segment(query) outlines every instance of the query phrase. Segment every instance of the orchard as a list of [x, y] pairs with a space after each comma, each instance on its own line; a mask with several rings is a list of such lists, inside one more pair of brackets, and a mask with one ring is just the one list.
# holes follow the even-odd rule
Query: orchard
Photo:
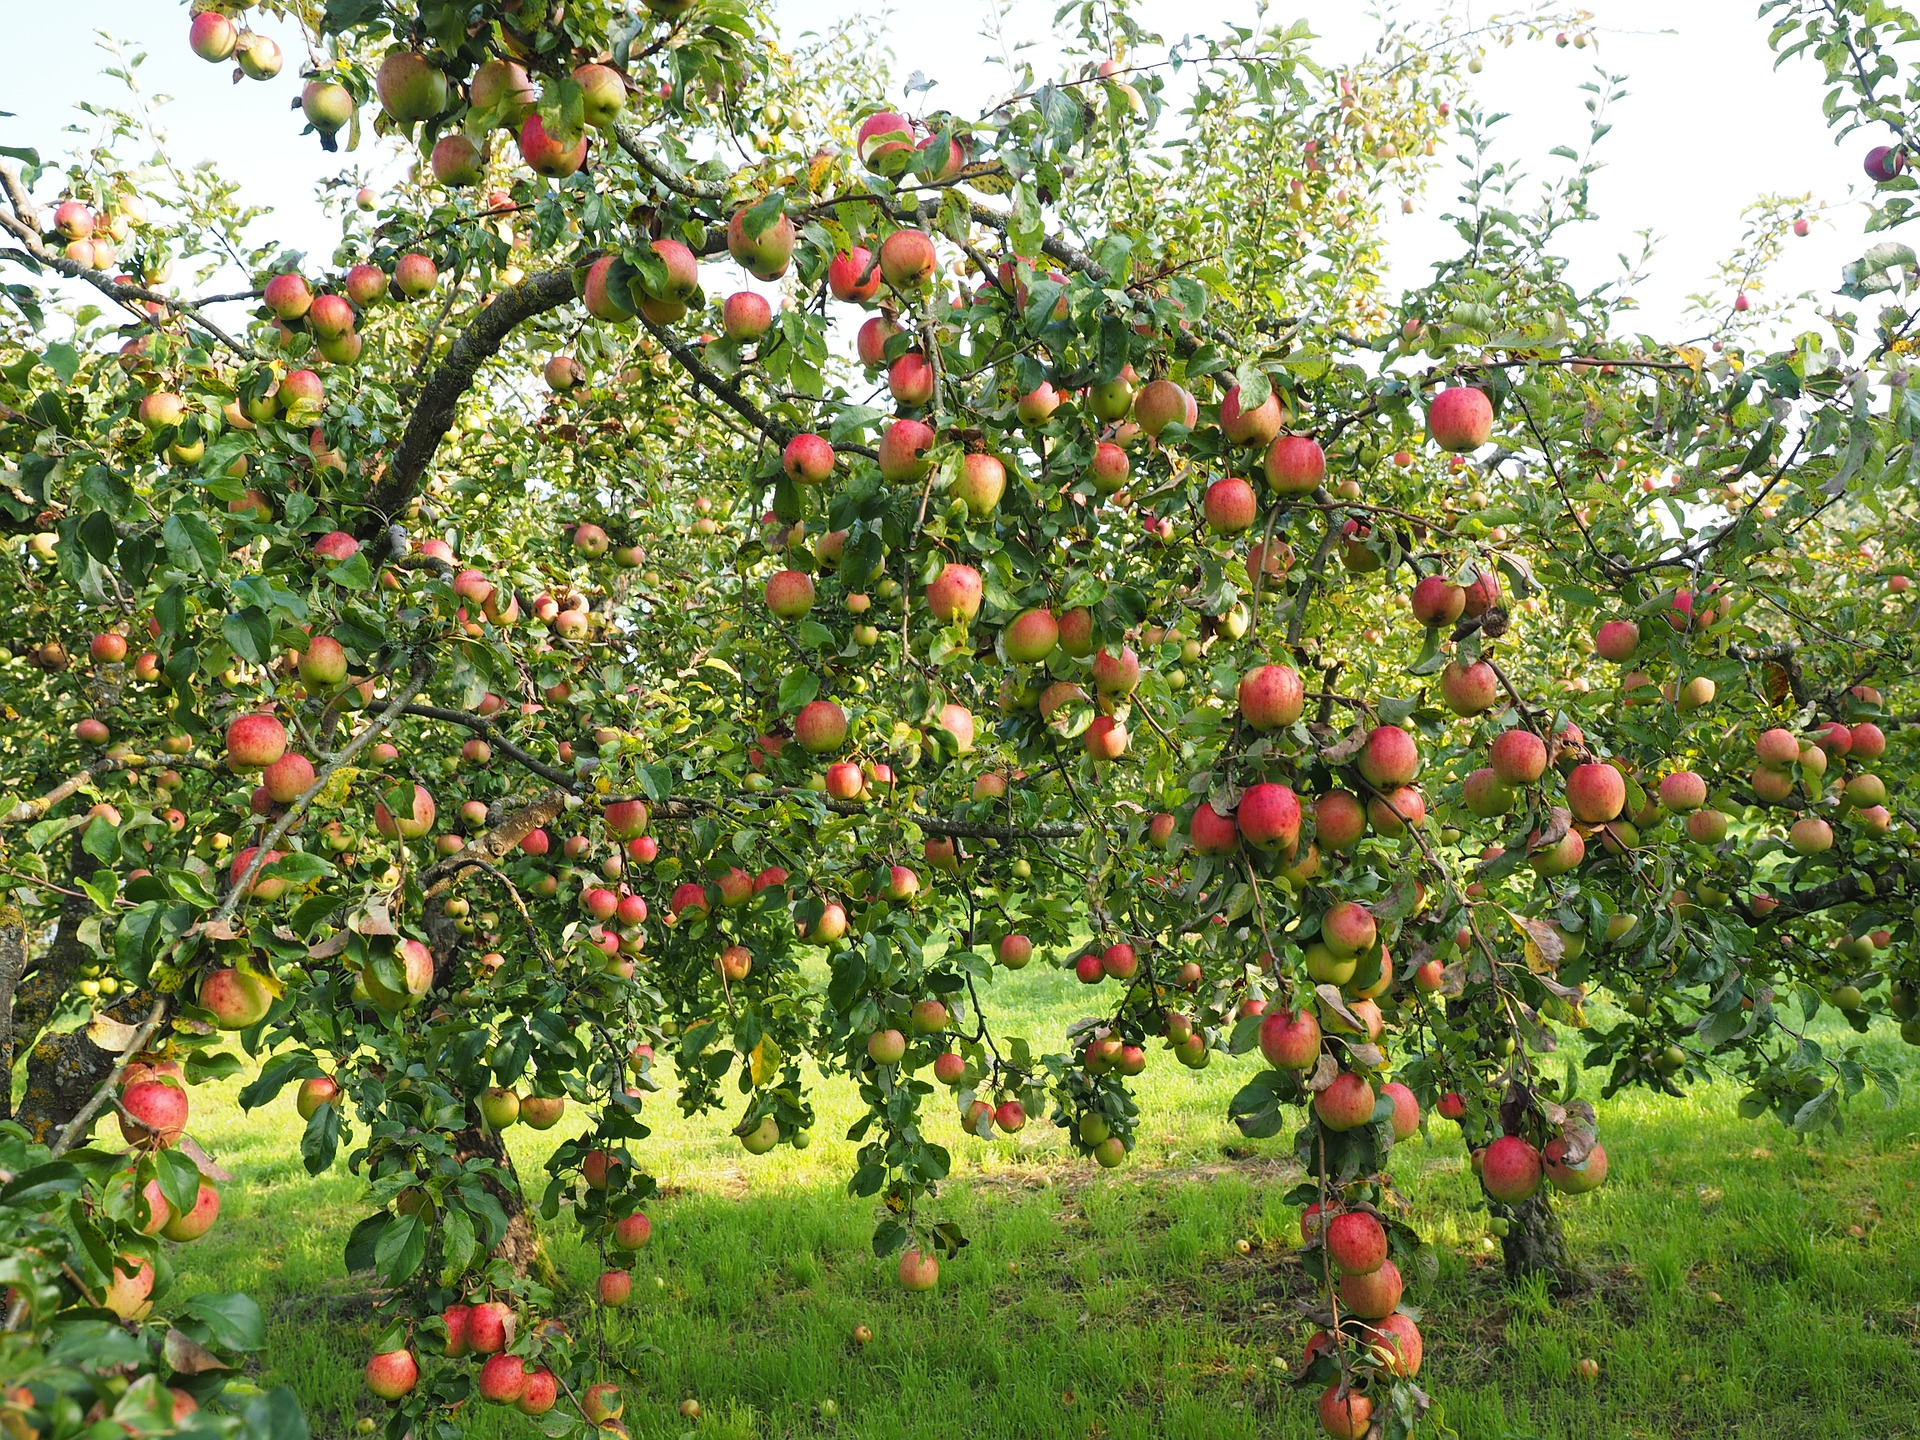
[[[646, 1418], [607, 1314], [652, 1303], [662, 1105], [729, 1135], [749, 1170], [810, 1146], [824, 1083], [858, 1093], [845, 1191], [872, 1222], [870, 1265], [927, 1311], [995, 1260], [950, 1210], [955, 1152], [1046, 1130], [1085, 1175], [1135, 1166], [1143, 1073], [1244, 1066], [1228, 1114], [1277, 1181], [1307, 1299], [1270, 1324], [1286, 1421], [1348, 1439], [1454, 1433], [1424, 1357], [1446, 1351], [1446, 1274], [1401, 1150], [1457, 1134], [1515, 1293], [1578, 1293], [1583, 1201], [1636, 1164], [1601, 1122], [1615, 1096], [1730, 1086], [1759, 1146], [1811, 1145], [1900, 1087], [1884, 1038], [1920, 1047], [1920, 815], [1903, 802], [1916, 760], [1914, 251], [1897, 238], [1914, 202], [1920, 19], [1874, 0], [1768, 0], [1757, 22], [1786, 66], [1822, 66], [1839, 159], [1876, 232], [1808, 332], [1778, 337], [1747, 294], [1818, 213], [1811, 200], [1764, 204], [1707, 334], [1648, 336], [1620, 288], [1577, 289], [1558, 248], [1602, 162], [1612, 84], [1592, 91], [1592, 132], [1538, 207], [1521, 205], [1473, 81], [1488, 47], [1601, 45], [1581, 12], [1396, 27], [1378, 49], [1327, 68], [1291, 21], [1166, 42], [1116, 2], [1061, 8], [1057, 68], [1021, 69], [992, 110], [961, 116], [894, 88], [859, 28], [802, 37], [744, 0], [193, 1], [176, 27], [242, 130], [323, 185], [341, 237], [332, 253], [296, 253], [215, 174], [164, 161], [142, 112], [109, 107], [82, 148], [0, 151], [0, 1047], [14, 1081], [0, 1138], [0, 1431], [15, 1437], [308, 1434], [299, 1398], [249, 1381], [265, 1342], [261, 1306], [195, 1275], [233, 1176], [195, 1135], [207, 1095], [298, 1117], [298, 1164], [352, 1175], [359, 1208], [339, 1268], [366, 1297], [365, 1426], [389, 1435], [572, 1434], [702, 1426], [700, 1400]], [[1422, 287], [1389, 286], [1380, 247], [1390, 213], [1451, 203], [1459, 245]], [[992, 995], [1029, 966], [1084, 1017], [1048, 1034], [1009, 1029]], [[585, 1294], [542, 1254], [563, 1233], [596, 1255]], [[515, 1163], [509, 1139], [553, 1129], [542, 1172]], [[375, 153], [404, 158], [377, 186], [355, 166]]]

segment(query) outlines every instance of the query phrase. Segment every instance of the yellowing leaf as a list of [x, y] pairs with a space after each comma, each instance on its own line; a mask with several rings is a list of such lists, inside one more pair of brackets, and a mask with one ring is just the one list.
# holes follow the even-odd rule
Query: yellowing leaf
[[750, 1058], [751, 1079], [754, 1086], [762, 1086], [778, 1074], [783, 1058], [779, 1049], [769, 1037], [763, 1036], [752, 1052]]

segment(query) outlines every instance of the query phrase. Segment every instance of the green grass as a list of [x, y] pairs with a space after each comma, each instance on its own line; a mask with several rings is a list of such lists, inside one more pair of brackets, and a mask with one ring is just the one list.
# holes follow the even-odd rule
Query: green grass
[[[929, 1296], [905, 1296], [868, 1250], [873, 1207], [846, 1194], [854, 1095], [843, 1079], [821, 1084], [815, 1144], [753, 1160], [712, 1120], [682, 1120], [667, 1094], [651, 1106], [648, 1158], [664, 1189], [630, 1309], [611, 1318], [612, 1349], [632, 1368], [626, 1418], [635, 1437], [1006, 1437], [1010, 1440], [1285, 1440], [1317, 1434], [1309, 1399], [1277, 1383], [1306, 1340], [1295, 1214], [1277, 1200], [1296, 1177], [1284, 1139], [1247, 1143], [1221, 1116], [1252, 1064], [1222, 1059], [1197, 1075], [1157, 1055], [1139, 1085], [1145, 1119], [1136, 1156], [1117, 1173], [1092, 1170], [1044, 1122], [988, 1145], [963, 1135], [949, 1113], [932, 1122], [957, 1159], [938, 1204], [973, 1240]], [[1438, 1280], [1408, 1296], [1422, 1308], [1427, 1360], [1420, 1378], [1447, 1424], [1468, 1440], [1532, 1437], [1816, 1437], [1914, 1434], [1920, 1371], [1920, 1099], [1887, 1110], [1871, 1095], [1851, 1110], [1847, 1133], [1804, 1146], [1772, 1121], [1740, 1121], [1730, 1087], [1704, 1087], [1689, 1104], [1636, 1094], [1600, 1107], [1612, 1174], [1602, 1191], [1560, 1207], [1593, 1287], [1568, 1302], [1507, 1288], [1453, 1127], [1396, 1150], [1395, 1171], [1442, 1256]], [[301, 1170], [291, 1100], [248, 1118], [231, 1105], [232, 1086], [196, 1106], [197, 1133], [234, 1174], [219, 1225], [190, 1258], [189, 1284], [254, 1292], [272, 1317], [263, 1380], [291, 1384], [308, 1403], [317, 1435], [342, 1436], [369, 1407], [358, 1381], [370, 1337], [367, 1300], [341, 1271], [341, 1245], [357, 1214], [358, 1184], [342, 1170], [314, 1181]], [[991, 997], [1013, 1028], [1041, 1040], [1082, 1011], [1081, 996], [1055, 971], [1001, 975]], [[562, 1223], [549, 1250], [579, 1295], [597, 1267]], [[567, 1127], [543, 1135], [513, 1132], [515, 1158], [531, 1178]], [[495, 1412], [476, 1417], [480, 1436], [536, 1435], [534, 1422]], [[1875, 1057], [1920, 1082], [1917, 1054], [1880, 1035]], [[1573, 1377], [1582, 1356], [1601, 1361], [1597, 1384]], [[697, 1425], [676, 1414], [685, 1396], [704, 1406]], [[872, 1327], [870, 1346], [851, 1343], [856, 1324]]]

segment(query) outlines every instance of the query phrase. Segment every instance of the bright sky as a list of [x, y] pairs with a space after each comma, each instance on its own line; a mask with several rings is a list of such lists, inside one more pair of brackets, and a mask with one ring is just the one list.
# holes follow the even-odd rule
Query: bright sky
[[[1598, 51], [1529, 44], [1490, 52], [1478, 83], [1486, 107], [1507, 111], [1508, 155], [1536, 173], [1559, 164], [1544, 153], [1555, 144], [1582, 145], [1587, 130], [1578, 87], [1599, 64], [1628, 77], [1629, 97], [1616, 108], [1593, 201], [1602, 218], [1567, 242], [1577, 284], [1595, 284], [1617, 274], [1619, 253], [1639, 250], [1636, 232], [1650, 228], [1661, 242], [1652, 282], [1639, 290], [1647, 330], [1677, 337], [1685, 298], [1700, 289], [1742, 232], [1741, 209], [1763, 192], [1812, 194], [1832, 207], [1810, 237], [1792, 243], [1773, 290], [1831, 292], [1842, 264], [1863, 250], [1860, 155], [1880, 138], [1857, 133], [1837, 149], [1821, 119], [1821, 80], [1813, 63], [1796, 59], [1776, 73], [1752, 0], [1588, 0], [1599, 36]], [[218, 159], [248, 201], [280, 211], [279, 233], [326, 253], [338, 232], [319, 221], [312, 188], [328, 161], [288, 107], [297, 95], [300, 48], [293, 35], [266, 24], [287, 50], [288, 64], [274, 82], [228, 85], [229, 66], [203, 64], [186, 48], [187, 8], [164, 0], [80, 0], [76, 5], [36, 5], [10, 21], [16, 52], [33, 60], [12, 68], [0, 104], [0, 144], [60, 149], [58, 128], [84, 120], [71, 107], [80, 96], [117, 101], [116, 85], [97, 76], [107, 57], [92, 44], [96, 29], [130, 40], [151, 57], [141, 71], [147, 93], [174, 97], [161, 113], [178, 160]], [[951, 0], [897, 12], [889, 28], [900, 80], [917, 69], [942, 80], [926, 103], [972, 114], [1003, 82], [983, 33], [989, 13], [985, 0]], [[1307, 12], [1324, 37], [1317, 52], [1330, 63], [1361, 53], [1377, 32], [1358, 4], [1276, 0], [1270, 18], [1280, 23]], [[1216, 22], [1252, 22], [1256, 10], [1244, 0], [1144, 0], [1141, 18], [1169, 40]], [[1451, 240], [1432, 212], [1394, 220], [1389, 251], [1400, 280], [1417, 283]], [[847, 11], [847, 0], [775, 0], [783, 24], [797, 32]], [[1053, 4], [1013, 5], [1012, 39], [1037, 39]], [[1448, 9], [1443, 0], [1404, 0], [1404, 14], [1433, 16]], [[1429, 202], [1453, 195], [1453, 164], [1443, 164]], [[1466, 5], [1478, 17], [1517, 6]]]

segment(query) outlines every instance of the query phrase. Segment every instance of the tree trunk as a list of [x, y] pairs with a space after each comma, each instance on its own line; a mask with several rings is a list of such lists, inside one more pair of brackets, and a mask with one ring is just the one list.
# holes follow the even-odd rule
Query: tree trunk
[[1516, 1206], [1494, 1205], [1495, 1213], [1508, 1221], [1508, 1231], [1502, 1240], [1505, 1271], [1509, 1283], [1515, 1283], [1536, 1275], [1546, 1275], [1548, 1289], [1554, 1293], [1562, 1293], [1574, 1287], [1576, 1274], [1562, 1227], [1547, 1194], [1542, 1192]]
[[[90, 898], [76, 892], [63, 900], [52, 942], [35, 964], [22, 957], [23, 969], [31, 968], [13, 992], [7, 1044], [13, 1049], [28, 1045], [25, 1090], [15, 1117], [38, 1142], [51, 1143], [59, 1131], [84, 1107], [113, 1068], [117, 1056], [94, 1045], [85, 1027], [63, 1034], [41, 1034], [71, 991], [92, 956], [78, 936], [79, 925], [94, 912]], [[103, 1010], [114, 1017], [134, 1023], [151, 1005], [151, 997], [128, 989]], [[76, 840], [72, 871], [78, 872], [83, 855]]]
[[11, 902], [0, 902], [0, 1075], [5, 1077], [4, 1093], [0, 1093], [0, 1119], [11, 1119], [13, 1114], [13, 1077], [16, 1054], [14, 1019], [14, 1001], [20, 981], [25, 971], [28, 953], [26, 923], [20, 908]]
[[470, 1125], [454, 1138], [463, 1159], [485, 1158], [501, 1168], [510, 1184], [490, 1176], [483, 1182], [507, 1215], [508, 1227], [504, 1238], [493, 1252], [495, 1257], [509, 1261], [517, 1277], [531, 1276], [551, 1286], [556, 1276], [526, 1207], [524, 1188], [513, 1162], [498, 1133], [482, 1125], [476, 1112], [469, 1108]]

